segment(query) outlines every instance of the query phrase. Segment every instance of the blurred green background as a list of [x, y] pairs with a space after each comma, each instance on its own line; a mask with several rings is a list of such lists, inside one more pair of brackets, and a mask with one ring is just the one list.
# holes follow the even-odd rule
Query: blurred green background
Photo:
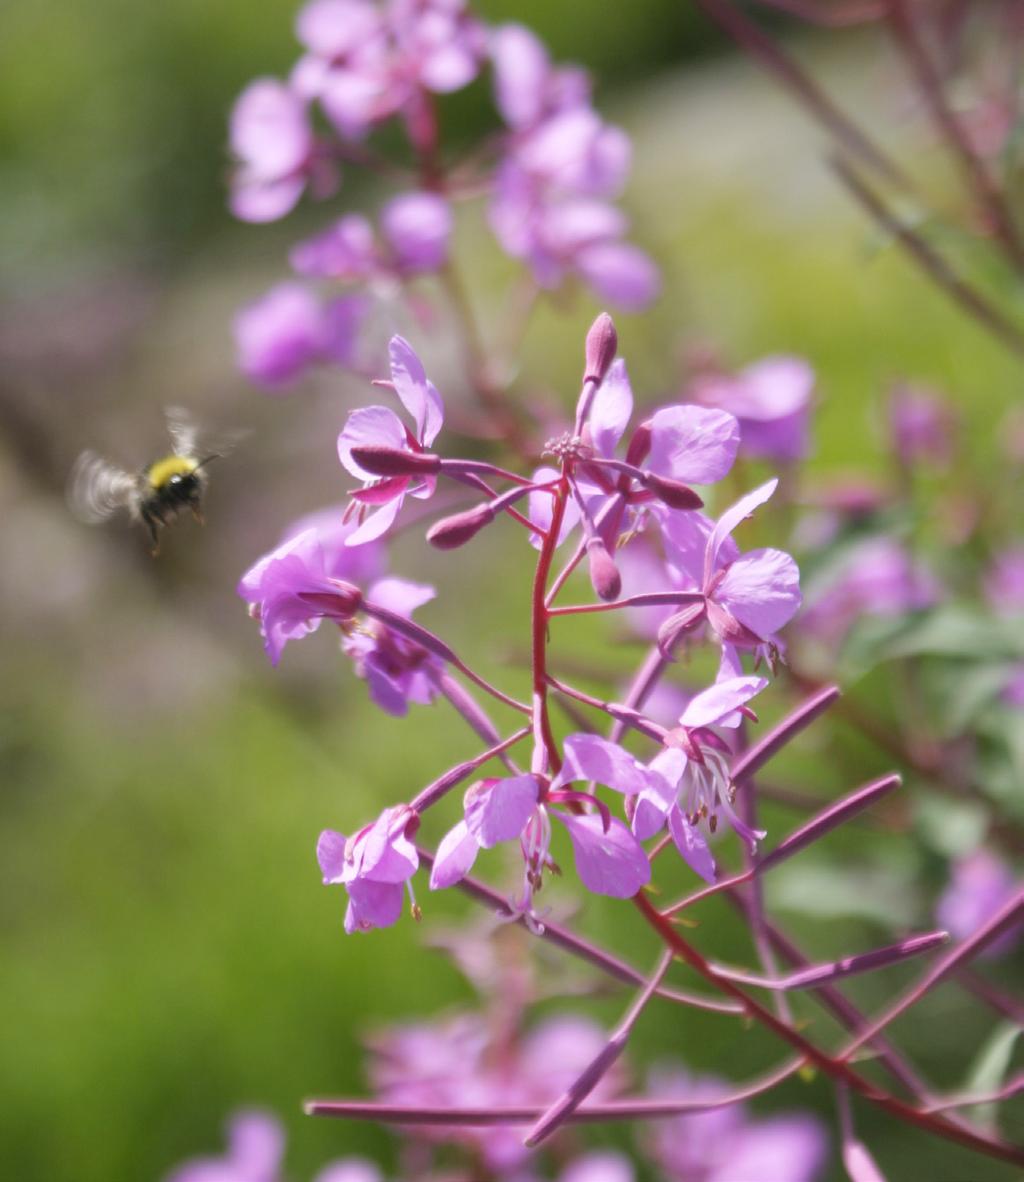
[[[0, 467], [4, 675], [0, 682], [0, 799], [5, 851], [0, 867], [0, 1177], [26, 1182], [132, 1182], [159, 1178], [176, 1160], [219, 1146], [221, 1120], [240, 1103], [272, 1106], [288, 1123], [290, 1173], [302, 1180], [329, 1157], [357, 1149], [389, 1157], [392, 1142], [374, 1129], [303, 1119], [303, 1096], [362, 1092], [359, 1037], [388, 1020], [438, 1014], [470, 992], [439, 954], [423, 952], [413, 923], [369, 937], [344, 937], [342, 892], [320, 887], [313, 851], [321, 827], [349, 829], [390, 801], [406, 798], [476, 744], [440, 706], [396, 722], [376, 714], [325, 634], [293, 648], [272, 671], [233, 584], [293, 516], [343, 498], [333, 441], [347, 408], [366, 391], [344, 377], [320, 374], [287, 399], [267, 399], [234, 374], [232, 311], [284, 273], [286, 244], [327, 213], [308, 209], [285, 227], [239, 227], [223, 211], [224, 125], [232, 99], [251, 76], [284, 72], [295, 55], [290, 1], [186, 0], [142, 6], [119, 0], [8, 0], [0, 14]], [[732, 54], [688, 6], [661, 0], [595, 8], [534, 2], [479, 5], [485, 17], [530, 22], [559, 56], [583, 62], [597, 74], [599, 107], [635, 136], [635, 174], [626, 199], [641, 241], [665, 268], [666, 293], [650, 316], [620, 320], [620, 338], [640, 397], [665, 398], [686, 345], [711, 339], [736, 364], [780, 350], [806, 354], [821, 375], [814, 474], [878, 467], [881, 391], [897, 375], [932, 380], [963, 406], [974, 448], [991, 449], [1002, 413], [1019, 395], [1020, 369], [871, 233], [829, 176], [820, 138], [769, 80]], [[155, 564], [129, 530], [85, 531], [66, 515], [61, 488], [73, 456], [89, 445], [136, 464], [162, 446], [161, 407], [179, 401], [218, 426], [252, 426], [253, 436], [212, 482], [206, 530], [182, 523]], [[893, 899], [905, 906], [900, 923], [927, 925], [930, 901], [908, 891], [921, 859], [903, 844], [865, 829], [814, 854], [806, 878], [779, 876], [780, 912], [821, 956], [886, 941]], [[504, 662], [526, 640], [526, 560], [511, 578], [502, 539], [480, 539], [469, 597], [454, 566], [407, 537], [393, 566], [447, 588], [422, 617], [483, 667], [515, 683]], [[772, 1060], [777, 1048], [730, 1022], [651, 1009], [637, 1034], [638, 1064], [675, 1052], [691, 1069], [741, 1077]], [[794, 49], [864, 118], [901, 137], [890, 61], [871, 35], [797, 38]], [[527, 339], [521, 381], [572, 398], [591, 301], [540, 310]], [[892, 1178], [997, 1179], [1002, 1169], [861, 1113], [861, 1130]], [[987, 1024], [952, 990], [932, 1001], [926, 1029], [906, 1022], [900, 1032], [941, 1084], [956, 1086], [968, 1066], [948, 1053], [984, 1036]], [[877, 756], [838, 731], [824, 744], [810, 734], [788, 761], [793, 784], [827, 797], [882, 769]], [[507, 270], [471, 212], [459, 238], [472, 290], [488, 330], [500, 327]], [[869, 878], [822, 919], [803, 913], [815, 870], [832, 857]], [[625, 907], [587, 902], [586, 925], [644, 965], [654, 952]], [[707, 911], [705, 938], [724, 958], [744, 960], [745, 942], [725, 909]], [[909, 973], [851, 986], [865, 1006], [878, 1006]], [[573, 626], [555, 652], [585, 658], [602, 630]], [[784, 1099], [830, 1114], [825, 1087], [792, 1084]], [[428, 928], [468, 908], [420, 890]], [[455, 134], [470, 140], [482, 117], [475, 104], [454, 105]], [[360, 208], [375, 195], [350, 173], [336, 207]], [[611, 995], [583, 1005], [602, 1021], [614, 1020], [623, 998]], [[775, 835], [796, 821], [779, 809], [766, 818]], [[615, 657], [624, 672], [640, 650], [619, 642]], [[595, 1143], [622, 1140], [598, 1129]]]

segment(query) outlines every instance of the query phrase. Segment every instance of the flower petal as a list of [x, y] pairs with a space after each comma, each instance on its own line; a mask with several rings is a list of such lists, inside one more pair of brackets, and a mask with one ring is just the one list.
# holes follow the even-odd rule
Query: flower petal
[[625, 361], [621, 358], [614, 361], [594, 397], [588, 422], [594, 447], [598, 455], [608, 458], [612, 457], [632, 415], [634, 401]]
[[430, 446], [443, 424], [444, 414], [443, 403], [436, 389], [428, 379], [421, 361], [409, 342], [398, 334], [390, 339], [389, 352], [391, 373], [396, 393], [416, 424], [416, 437], [423, 445]]
[[417, 583], [398, 577], [385, 577], [374, 583], [367, 592], [367, 599], [375, 605], [410, 619], [414, 611], [436, 597], [436, 589], [430, 585]]
[[345, 919], [345, 929], [347, 933], [391, 926], [400, 918], [403, 904], [404, 891], [401, 884], [359, 880], [347, 884], [349, 902]]
[[396, 414], [388, 408], [380, 406], [371, 406], [354, 410], [350, 413], [337, 442], [339, 459], [346, 470], [359, 479], [366, 481], [376, 481], [376, 477], [362, 469], [353, 459], [351, 453], [353, 448], [364, 446], [381, 446], [399, 450], [409, 450], [405, 428]]
[[769, 684], [767, 679], [754, 676], [742, 676], [718, 682], [695, 696], [683, 711], [679, 721], [684, 727], [698, 727], [714, 725], [737, 726], [741, 717], [735, 712]]
[[341, 833], [331, 830], [324, 830], [318, 840], [316, 853], [325, 885], [341, 882], [345, 863], [346, 838]]
[[686, 483], [709, 484], [722, 479], [732, 467], [740, 442], [739, 424], [733, 415], [725, 411], [688, 405], [666, 407], [656, 412], [651, 421], [651, 447], [648, 466], [652, 472]]
[[[577, 733], [567, 737], [564, 744], [564, 765], [551, 784], [553, 790], [575, 781], [591, 780], [625, 794], [638, 794], [648, 787], [660, 788], [664, 782], [657, 771], [653, 771], [616, 743], [596, 735]], [[668, 793], [668, 785], [663, 788]]]
[[746, 553], [729, 566], [714, 598], [724, 605], [740, 623], [761, 638], [767, 639], [784, 626], [795, 615], [802, 602], [797, 564], [789, 554], [775, 549], [762, 549]]
[[778, 484], [778, 479], [772, 479], [761, 486], [742, 497], [720, 516], [708, 540], [704, 564], [703, 581], [706, 586], [717, 567], [719, 554], [723, 546], [736, 527], [757, 508], [772, 496]]
[[466, 826], [482, 847], [488, 849], [501, 842], [515, 839], [520, 835], [536, 808], [539, 796], [539, 784], [533, 775], [527, 774], [503, 779], [487, 779], [474, 784], [467, 790], [464, 800]]
[[403, 495], [399, 495], [366, 518], [356, 531], [347, 538], [345, 544], [349, 546], [358, 546], [374, 540], [384, 535], [396, 518], [403, 502]]
[[715, 883], [715, 865], [704, 837], [698, 828], [687, 821], [677, 806], [670, 812], [668, 820], [670, 833], [677, 848], [688, 865], [702, 878], [709, 883]]
[[651, 870], [645, 851], [622, 822], [613, 818], [606, 832], [601, 817], [594, 815], [579, 816], [553, 812], [568, 830], [572, 841], [577, 869], [580, 879], [588, 889], [596, 893], [618, 898], [630, 898], [650, 880]]
[[438, 847], [430, 879], [430, 889], [434, 890], [447, 888], [462, 880], [473, 866], [480, 846], [477, 840], [469, 831], [465, 821], [459, 821], [444, 837]]

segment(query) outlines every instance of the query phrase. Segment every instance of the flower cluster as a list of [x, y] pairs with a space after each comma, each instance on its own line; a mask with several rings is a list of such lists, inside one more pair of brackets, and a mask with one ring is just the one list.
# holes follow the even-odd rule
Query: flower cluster
[[[776, 488], [773, 480], [738, 500], [715, 520], [701, 512], [707, 489], [730, 472], [741, 439], [737, 420], [730, 412], [682, 403], [656, 409], [630, 429], [634, 400], [625, 364], [615, 360], [614, 328], [602, 316], [588, 338], [587, 368], [575, 426], [549, 442], [559, 468], [541, 468], [528, 479], [471, 459], [444, 458], [430, 450], [444, 424], [444, 403], [410, 344], [400, 336], [391, 340], [389, 390], [406, 411], [408, 423], [384, 404], [353, 410], [338, 437], [338, 455], [345, 470], [363, 484], [351, 493], [350, 510], [292, 530], [281, 545], [246, 573], [238, 589], [259, 619], [271, 659], [277, 661], [286, 642], [312, 631], [326, 617], [339, 625], [345, 650], [379, 706], [396, 715], [443, 692], [448, 645], [411, 619], [413, 610], [434, 596], [432, 588], [379, 576], [384, 538], [399, 523], [406, 497], [429, 498], [442, 478], [489, 488], [489, 500], [433, 524], [427, 537], [442, 549], [462, 545], [501, 515], [518, 517], [548, 562], [560, 544], [576, 540], [566, 573], [585, 558], [598, 600], [613, 601], [622, 589], [615, 555], [641, 533], [664, 554], [631, 602], [676, 606], [660, 627], [659, 644], [665, 657], [704, 634], [721, 648], [715, 684], [696, 694], [670, 729], [627, 710], [630, 727], [657, 740], [659, 751], [645, 764], [617, 742], [587, 733], [571, 734], [558, 746], [536, 728], [530, 770], [472, 781], [464, 795], [463, 816], [442, 840], [432, 866], [430, 888], [437, 890], [462, 882], [483, 850], [515, 842], [522, 857], [522, 884], [512, 909], [537, 923], [534, 900], [547, 872], [559, 872], [552, 850], [554, 820], [567, 831], [582, 884], [595, 893], [622, 898], [634, 896], [651, 878], [644, 843], [665, 826], [685, 860], [708, 882], [716, 876], [707, 840], [724, 817], [753, 853], [762, 832], [747, 824], [735, 810], [725, 735], [753, 713], [747, 703], [769, 684], [763, 677], [743, 674], [742, 652], [775, 660], [781, 630], [800, 606], [798, 569], [788, 554], [769, 548], [741, 552], [731, 534]], [[345, 885], [349, 898], [346, 931], [388, 926], [400, 916], [403, 887], [420, 867], [412, 836], [442, 792], [428, 788], [415, 803], [389, 808], [350, 839], [325, 831], [317, 851], [325, 882]], [[595, 785], [618, 794], [626, 806], [620, 818], [593, 790]], [[444, 782], [445, 793], [476, 769]], [[513, 507], [526, 500], [526, 519]]]
[[[538, 289], [555, 289], [573, 275], [604, 299], [626, 310], [640, 310], [658, 294], [658, 269], [644, 252], [626, 241], [627, 217], [614, 203], [624, 188], [630, 168], [630, 142], [623, 131], [604, 122], [592, 106], [589, 79], [579, 68], [555, 66], [535, 34], [517, 23], [489, 27], [458, 0], [309, 0], [297, 17], [296, 34], [303, 51], [286, 81], [262, 77], [246, 87], [230, 114], [231, 210], [245, 222], [269, 222], [289, 214], [305, 193], [320, 201], [336, 196], [345, 165], [376, 172], [403, 186], [381, 206], [378, 234], [364, 215], [348, 212], [292, 250], [290, 259], [295, 275], [324, 287], [343, 284], [349, 293], [324, 299], [298, 279], [283, 283], [237, 314], [236, 333], [241, 369], [251, 380], [274, 390], [286, 387], [315, 363], [332, 363], [360, 370], [366, 353], [361, 346], [375, 301], [403, 291], [414, 277], [434, 275], [442, 282], [450, 262], [454, 203], [489, 192], [490, 223], [500, 247], [527, 267]], [[441, 97], [468, 87], [488, 66], [502, 129], [484, 142], [471, 167], [447, 167], [442, 160]], [[375, 133], [389, 123], [399, 126], [412, 160], [384, 158], [373, 144]]]

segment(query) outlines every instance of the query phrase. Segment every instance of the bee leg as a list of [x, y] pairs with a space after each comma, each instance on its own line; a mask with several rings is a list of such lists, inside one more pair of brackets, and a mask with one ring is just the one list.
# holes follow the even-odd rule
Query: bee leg
[[152, 543], [152, 547], [150, 551], [151, 556], [155, 558], [160, 553], [160, 542], [158, 530], [158, 520], [149, 514], [145, 514], [143, 520], [148, 529]]
[[201, 525], [205, 525], [205, 519], [199, 505], [193, 504], [191, 508], [192, 514], [196, 522]]

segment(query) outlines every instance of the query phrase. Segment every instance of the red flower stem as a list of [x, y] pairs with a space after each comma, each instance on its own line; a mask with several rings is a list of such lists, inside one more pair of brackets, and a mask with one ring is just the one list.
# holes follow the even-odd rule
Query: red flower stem
[[918, 1109], [881, 1089], [852, 1070], [844, 1060], [834, 1058], [778, 1018], [739, 987], [717, 974], [699, 952], [675, 930], [641, 891], [633, 897], [634, 904], [665, 944], [709, 983], [744, 1004], [749, 1016], [795, 1049], [808, 1061], [832, 1079], [845, 1084], [894, 1117], [936, 1135], [963, 1145], [976, 1151], [1024, 1167], [1024, 1149], [956, 1125], [941, 1117]]
[[[344, 1119], [369, 1120], [402, 1125], [463, 1126], [486, 1127], [531, 1123], [541, 1115], [541, 1108], [527, 1106], [461, 1107], [451, 1108], [410, 1106], [375, 1102], [335, 1100], [310, 1100], [303, 1105], [306, 1115], [326, 1116]], [[777, 1069], [728, 1094], [707, 1100], [666, 1100], [653, 1097], [638, 1097], [597, 1104], [583, 1105], [568, 1117], [570, 1123], [603, 1123], [609, 1121], [626, 1121], [666, 1119], [681, 1115], [715, 1111], [750, 1099], [773, 1088], [800, 1069], [804, 1059], [789, 1060]]]
[[[646, 979], [643, 973], [611, 953], [555, 922], [545, 920], [542, 932], [529, 928], [522, 916], [515, 916], [505, 896], [474, 877], [468, 875], [456, 884], [457, 888], [494, 914], [516, 919], [519, 924], [532, 933], [597, 968], [618, 982], [633, 986], [643, 985]], [[704, 995], [658, 988], [657, 996], [673, 1003], [692, 1006], [709, 1012], [734, 1015], [742, 1013], [742, 1008], [734, 1001], [714, 998]], [[432, 867], [435, 859], [433, 853], [418, 845], [417, 850], [421, 862], [428, 868]]]
[[[561, 759], [551, 726], [547, 698], [548, 690], [547, 669], [548, 615], [545, 599], [553, 558], [564, 517], [569, 488], [568, 478], [563, 474], [554, 492], [551, 520], [541, 546], [534, 578], [532, 596], [532, 643], [531, 656], [533, 683], [533, 720], [535, 739], [534, 772], [557, 774], [561, 767]], [[536, 766], [542, 762], [547, 766]]]
[[586, 555], [586, 540], [584, 539], [579, 542], [573, 555], [555, 578], [545, 600], [545, 606], [551, 614], [558, 614], [552, 610], [551, 606], [567, 580]]
[[[497, 492], [482, 477], [472, 472], [452, 472], [447, 474], [450, 479], [482, 491], [492, 500], [498, 496]], [[509, 505], [501, 507], [505, 513], [525, 527], [532, 533], [542, 532], [524, 515]]]
[[[870, 1044], [877, 1057], [877, 1062], [919, 1103], [932, 1097], [927, 1083], [884, 1035], [876, 1035]], [[836, 986], [824, 983], [812, 992], [815, 1000], [830, 1012], [838, 1022], [854, 1034], [867, 1027], [867, 1020]], [[811, 968], [811, 962], [794, 942], [771, 921], [766, 919], [766, 933], [776, 952], [795, 969]], [[726, 899], [739, 909], [740, 903], [736, 893], [726, 892]]]

